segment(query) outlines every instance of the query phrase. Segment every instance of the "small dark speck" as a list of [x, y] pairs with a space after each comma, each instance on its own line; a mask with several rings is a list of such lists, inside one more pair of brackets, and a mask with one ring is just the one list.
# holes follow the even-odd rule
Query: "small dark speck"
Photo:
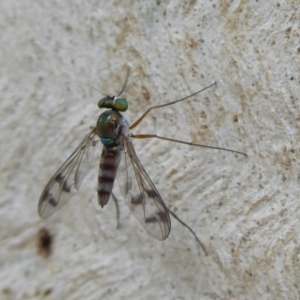
[[238, 122], [238, 117], [239, 116], [235, 115], [233, 117], [233, 122], [236, 122], [234, 123]]
[[2, 290], [2, 294], [7, 295], [8, 296], [13, 294], [12, 290], [8, 287], [4, 287]]
[[46, 258], [49, 257], [52, 253], [53, 241], [53, 237], [49, 231], [49, 230], [45, 228], [42, 228], [38, 231], [37, 236], [37, 250], [40, 255]]
[[224, 205], [223, 204], [223, 202], [221, 201], [217, 204], [220, 206]]
[[46, 297], [52, 294], [53, 289], [52, 288], [48, 288], [44, 291], [43, 295]]
[[218, 217], [215, 217], [215, 220], [218, 220]]
[[65, 28], [66, 31], [71, 32], [72, 32], [72, 27], [70, 25], [66, 25]]
[[279, 214], [280, 214], [281, 217], [284, 217], [287, 213], [287, 209], [282, 209]]
[[150, 99], [150, 95], [148, 89], [147, 91], [146, 87], [143, 86], [142, 89], [142, 93], [146, 100], [149, 100]]
[[280, 3], [277, 3], [277, 7], [280, 7]]
[[205, 119], [207, 117], [205, 112], [203, 111], [201, 111], [200, 116], [201, 118]]
[[294, 79], [293, 75], [290, 79], [290, 80], [294, 80]]

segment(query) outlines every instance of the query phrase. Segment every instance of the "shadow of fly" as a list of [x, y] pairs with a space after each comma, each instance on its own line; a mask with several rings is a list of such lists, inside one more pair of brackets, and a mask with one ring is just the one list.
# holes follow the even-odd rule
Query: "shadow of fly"
[[40, 197], [38, 205], [38, 212], [41, 218], [46, 218], [50, 216], [68, 202], [71, 197], [77, 192], [90, 167], [93, 157], [93, 150], [100, 140], [102, 144], [102, 150], [99, 170], [97, 191], [99, 204], [103, 207], [107, 204], [111, 195], [117, 206], [117, 216], [119, 225], [119, 211], [116, 197], [112, 192], [115, 178], [117, 178], [123, 196], [127, 205], [133, 214], [143, 226], [147, 233], [157, 240], [165, 240], [169, 235], [171, 228], [170, 214], [191, 232], [203, 250], [207, 254], [205, 247], [193, 230], [166, 206], [161, 196], [145, 170], [135, 151], [132, 139], [143, 139], [154, 138], [187, 145], [227, 151], [247, 156], [245, 153], [229, 149], [198, 144], [156, 135], [157, 134], [134, 134], [130, 131], [138, 126], [150, 111], [174, 104], [185, 100], [200, 93], [216, 84], [216, 82], [188, 96], [178, 100], [149, 108], [145, 113], [130, 126], [125, 118], [121, 113], [127, 110], [128, 104], [125, 98], [120, 97], [126, 87], [129, 72], [127, 72], [126, 80], [120, 92], [113, 96], [107, 96], [99, 100], [98, 107], [108, 109], [100, 115], [96, 124], [81, 142], [70, 156], [57, 171], [46, 185]]

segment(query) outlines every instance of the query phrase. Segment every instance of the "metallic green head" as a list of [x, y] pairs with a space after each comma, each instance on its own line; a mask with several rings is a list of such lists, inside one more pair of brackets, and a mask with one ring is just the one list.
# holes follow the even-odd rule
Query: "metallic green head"
[[112, 110], [124, 112], [125, 111], [128, 109], [128, 104], [125, 98], [120, 98], [116, 96], [113, 97], [107, 96], [99, 100], [98, 105], [99, 108], [111, 108]]

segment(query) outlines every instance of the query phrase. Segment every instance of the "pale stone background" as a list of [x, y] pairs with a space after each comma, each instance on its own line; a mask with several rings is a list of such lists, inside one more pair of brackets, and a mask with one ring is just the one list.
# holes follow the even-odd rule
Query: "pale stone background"
[[[299, 299], [300, 295], [300, 181], [299, 151], [300, 133], [299, 73], [300, 69], [300, 18], [299, 1], [162, 1], [67, 1], [3, 0], [0, 4], [0, 107], [1, 137], [0, 256], [0, 299], [255, 299]], [[121, 200], [121, 229], [116, 229], [115, 207], [111, 201], [103, 210], [97, 205], [96, 190], [98, 158], [77, 195], [57, 213], [45, 221], [39, 219], [36, 208], [41, 191], [54, 172], [76, 147], [100, 114], [96, 103], [102, 95], [97, 89], [112, 94], [120, 90], [125, 78], [127, 64], [132, 68], [125, 94], [129, 102], [128, 120], [134, 121], [147, 107], [178, 99], [217, 81], [217, 85], [188, 101], [151, 113], [137, 132], [152, 133], [248, 152], [248, 158], [226, 152], [196, 148], [154, 140], [134, 141], [138, 155], [168, 205], [195, 230], [207, 248], [209, 255], [198, 254], [198, 248], [192, 235], [173, 219], [170, 237], [162, 243], [148, 236]], [[45, 257], [37, 252], [37, 231], [45, 227], [52, 233], [54, 241], [52, 255]]]

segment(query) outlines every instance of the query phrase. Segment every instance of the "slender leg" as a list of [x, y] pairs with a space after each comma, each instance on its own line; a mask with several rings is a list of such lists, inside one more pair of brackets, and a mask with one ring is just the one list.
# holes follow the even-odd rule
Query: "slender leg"
[[136, 134], [131, 134], [132, 139], [133, 138], [144, 139], [151, 138], [155, 138], [163, 140], [184, 144], [192, 146], [196, 146], [213, 149], [221, 150], [239, 154], [243, 155], [247, 157], [247, 154], [237, 151], [230, 149], [218, 147], [209, 146], [200, 144], [195, 144], [195, 143], [178, 140], [166, 137], [159, 136], [155, 134], [140, 134], [134, 135]]
[[130, 129], [132, 129], [139, 125], [139, 124], [151, 110], [164, 107], [167, 106], [172, 105], [179, 102], [183, 101], [207, 89], [216, 84], [216, 82], [214, 82], [214, 83], [192, 94], [181, 99], [167, 103], [160, 105], [151, 107], [137, 120], [130, 126]]
[[117, 229], [119, 229], [121, 227], [120, 222], [120, 213], [119, 206], [117, 198], [114, 194], [113, 192], [112, 195], [111, 193], [114, 202], [116, 206], [116, 210], [117, 224]]
[[191, 227], [189, 226], [184, 222], [173, 212], [168, 208], [169, 213], [180, 223], [190, 231], [194, 236], [197, 242], [203, 250], [206, 255], [208, 255], [207, 251], [206, 251], [205, 247]]

